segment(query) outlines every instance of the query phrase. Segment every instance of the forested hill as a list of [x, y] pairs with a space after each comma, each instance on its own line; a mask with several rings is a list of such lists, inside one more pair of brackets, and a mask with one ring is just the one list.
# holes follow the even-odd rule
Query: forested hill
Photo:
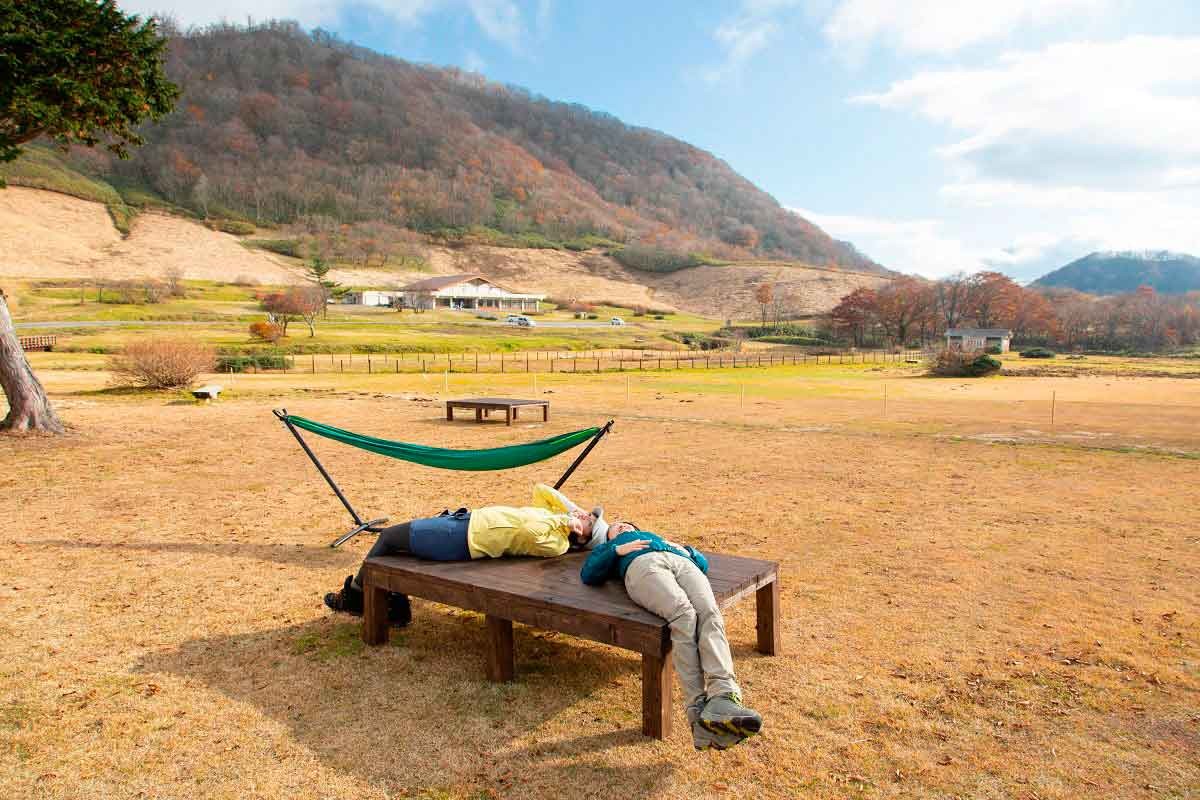
[[1139, 251], [1135, 252], [1094, 252], [1038, 279], [1034, 285], [1039, 286], [1069, 287], [1085, 293], [1104, 295], [1132, 292], [1140, 286], [1150, 286], [1160, 293], [1177, 294], [1200, 290], [1200, 259], [1189, 255], [1164, 251]]
[[74, 152], [74, 163], [119, 185], [146, 188], [178, 205], [209, 215], [237, 216], [266, 223], [312, 222], [397, 230], [444, 231], [477, 226], [559, 242], [595, 236], [674, 253], [701, 253], [720, 258], [765, 257], [794, 259], [818, 265], [881, 271], [878, 265], [791, 212], [711, 154], [656, 131], [626, 125], [612, 116], [549, 100], [460, 71], [413, 64], [350, 45], [318, 31], [310, 35], [291, 22], [274, 22], [250, 27], [220, 26], [173, 35], [166, 68], [184, 91], [175, 112], [162, 122], [143, 128], [148, 143], [124, 163], [99, 150]]

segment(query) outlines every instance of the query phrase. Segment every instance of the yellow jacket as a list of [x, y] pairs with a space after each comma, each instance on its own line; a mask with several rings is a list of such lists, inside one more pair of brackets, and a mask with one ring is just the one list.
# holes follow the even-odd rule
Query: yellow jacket
[[516, 556], [554, 557], [562, 555], [569, 550], [569, 513], [576, 506], [547, 484], [536, 484], [533, 488], [532, 505], [524, 507], [486, 506], [472, 511], [468, 529], [468, 548], [473, 559], [489, 557]]

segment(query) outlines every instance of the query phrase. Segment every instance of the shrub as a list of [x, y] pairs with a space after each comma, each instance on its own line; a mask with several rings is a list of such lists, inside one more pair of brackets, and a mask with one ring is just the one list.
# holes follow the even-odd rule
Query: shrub
[[953, 348], [947, 348], [937, 353], [929, 367], [929, 374], [942, 377], [981, 377], [998, 372], [1002, 369], [1002, 363], [981, 351], [970, 351]]
[[640, 245], [630, 245], [613, 250], [610, 255], [622, 265], [632, 269], [654, 272], [671, 272], [704, 264], [706, 260], [696, 255], [681, 253]]
[[122, 352], [111, 357], [109, 365], [115, 384], [137, 386], [150, 389], [169, 389], [189, 386], [199, 374], [212, 370], [214, 366], [214, 350], [207, 345], [182, 339], [150, 339], [126, 345]]
[[250, 324], [249, 329], [249, 333], [254, 338], [273, 343], [277, 342], [284, 334], [281, 326], [268, 321], [257, 321]]
[[304, 254], [301, 241], [297, 239], [254, 239], [241, 241], [244, 246], [260, 249], [294, 258], [302, 258]]
[[98, 294], [98, 301], [105, 304], [131, 304], [136, 305], [160, 303], [170, 295], [169, 287], [163, 282], [153, 279], [125, 280], [109, 282], [99, 287]]
[[821, 346], [828, 347], [830, 342], [815, 337], [807, 336], [784, 336], [765, 336], [757, 338], [760, 341], [781, 344], [803, 346]]
[[716, 336], [711, 336], [699, 333], [686, 332], [668, 334], [664, 337], [669, 340], [682, 343], [690, 349], [704, 351], [725, 349], [733, 347], [738, 343], [733, 340]]
[[222, 355], [217, 359], [216, 372], [232, 372], [241, 373], [253, 368], [258, 370], [279, 369], [286, 369], [288, 365], [286, 356], [281, 353], [273, 352], [256, 353], [232, 355]]
[[1052, 359], [1056, 357], [1056, 353], [1044, 347], [1034, 347], [1020, 351], [1020, 358], [1031, 358]]
[[207, 222], [207, 226], [211, 229], [230, 234], [241, 236], [246, 236], [256, 233], [256, 226], [249, 222], [239, 220], [227, 219], [214, 219]]
[[661, 314], [654, 314], [652, 319], [659, 320], [663, 320], [665, 319], [665, 315]]
[[587, 313], [586, 318], [590, 320], [594, 320], [598, 319], [599, 315], [595, 313]]
[[475, 315], [478, 319], [494, 321], [498, 320], [498, 317], [494, 315], [485, 313], [480, 313]]

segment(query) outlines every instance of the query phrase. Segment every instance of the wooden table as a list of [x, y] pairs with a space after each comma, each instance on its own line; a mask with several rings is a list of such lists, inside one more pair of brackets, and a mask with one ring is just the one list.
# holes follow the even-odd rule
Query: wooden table
[[[369, 646], [387, 643], [389, 632], [387, 592], [398, 592], [485, 614], [488, 641], [487, 674], [492, 681], [502, 682], [514, 679], [513, 622], [565, 633], [642, 653], [643, 734], [663, 740], [670, 733], [672, 682], [671, 642], [667, 622], [631, 602], [620, 580], [611, 580], [601, 587], [585, 586], [578, 575], [586, 554], [574, 553], [556, 558], [507, 558], [452, 562], [427, 561], [408, 556], [370, 558], [365, 561], [362, 581], [366, 599], [362, 638]], [[710, 554], [709, 578], [720, 607], [727, 608], [751, 593], [756, 593], [757, 619], [757, 650], [770, 656], [780, 651], [780, 595], [777, 563], [728, 555]]]
[[519, 408], [523, 406], [541, 406], [543, 414], [543, 421], [548, 421], [548, 413], [549, 401], [541, 400], [506, 398], [481, 397], [455, 400], [448, 400], [446, 404], [446, 419], [451, 422], [454, 418], [453, 413], [454, 408], [474, 409], [476, 421], [481, 423], [492, 410], [501, 410], [505, 412], [506, 424], [511, 426], [513, 420], [518, 418]]

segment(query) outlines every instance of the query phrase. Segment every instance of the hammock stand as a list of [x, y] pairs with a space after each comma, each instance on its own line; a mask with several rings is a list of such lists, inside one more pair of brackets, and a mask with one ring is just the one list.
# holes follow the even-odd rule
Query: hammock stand
[[[376, 453], [441, 468], [478, 471], [510, 468], [550, 458], [587, 441], [587, 446], [573, 461], [554, 485], [556, 490], [562, 486], [615, 423], [611, 419], [602, 427], [578, 431], [525, 445], [470, 451], [447, 450], [384, 440], [359, 435], [288, 414], [286, 409], [273, 409], [272, 413], [287, 427], [354, 521], [354, 527], [331, 542], [330, 547], [335, 549], [361, 532], [379, 533], [389, 517], [363, 520], [300, 433], [298, 426], [311, 432]], [[534, 448], [540, 446], [547, 449], [547, 454], [525, 460], [518, 456], [501, 459], [500, 455], [521, 448]], [[452, 460], [459, 462], [456, 466], [445, 462]]]

